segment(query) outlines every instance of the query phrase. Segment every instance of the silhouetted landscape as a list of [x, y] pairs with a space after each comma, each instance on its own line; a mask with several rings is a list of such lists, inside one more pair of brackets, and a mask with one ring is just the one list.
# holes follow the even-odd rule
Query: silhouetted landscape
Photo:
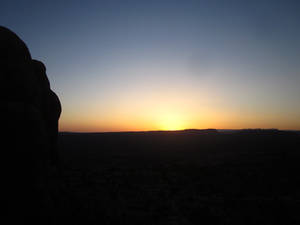
[[20, 1], [10, 0], [0, 5], [0, 50], [1, 202], [4, 216], [2, 224], [61, 225], [260, 225], [300, 225], [300, 219], [300, 72], [300, 23], [300, 1], [272, 0], [232, 1], [158, 0], [73, 1], [66, 3], [62, 1]]
[[92, 133], [60, 133], [59, 139], [60, 155], [64, 167], [63, 174], [63, 180], [66, 192], [61, 198], [71, 204], [63, 210], [72, 214], [71, 219], [72, 223], [99, 224], [298, 224], [300, 220], [299, 212], [300, 206], [299, 178], [300, 160], [299, 146], [300, 142], [299, 132], [293, 132], [274, 130], [239, 130], [228, 132], [212, 130], [192, 130], [164, 132]]

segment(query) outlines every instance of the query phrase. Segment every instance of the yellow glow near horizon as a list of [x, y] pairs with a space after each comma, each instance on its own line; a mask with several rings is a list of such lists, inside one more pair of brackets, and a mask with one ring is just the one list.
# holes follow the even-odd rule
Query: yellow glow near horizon
[[300, 111], [298, 109], [288, 114], [272, 105], [270, 106], [273, 110], [272, 114], [264, 105], [254, 109], [248, 102], [235, 96], [227, 95], [223, 93], [221, 88], [217, 89], [207, 85], [201, 88], [197, 87], [196, 89], [188, 85], [173, 89], [156, 88], [155, 90], [145, 88], [143, 89], [132, 89], [126, 92], [116, 93], [106, 99], [99, 100], [101, 96], [95, 96], [84, 101], [79, 101], [77, 105], [67, 105], [63, 108], [63, 112], [60, 121], [60, 131], [97, 132], [140, 131], [161, 130], [208, 129], [206, 128], [227, 129], [260, 128], [267, 128], [290, 129], [299, 130], [300, 124], [297, 119]]
[[183, 120], [182, 116], [173, 112], [165, 115], [160, 119], [159, 124], [159, 128], [162, 130], [179, 130], [186, 129], [185, 124]]

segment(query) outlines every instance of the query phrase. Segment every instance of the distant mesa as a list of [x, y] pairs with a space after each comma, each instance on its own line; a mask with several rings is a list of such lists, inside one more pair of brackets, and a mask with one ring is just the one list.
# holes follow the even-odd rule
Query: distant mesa
[[262, 129], [259, 128], [255, 129], [243, 129], [238, 131], [239, 134], [278, 134], [283, 132], [281, 131], [280, 131], [277, 129]]
[[215, 134], [219, 133], [217, 129], [186, 129], [184, 130], [183, 131], [183, 132], [191, 134]]

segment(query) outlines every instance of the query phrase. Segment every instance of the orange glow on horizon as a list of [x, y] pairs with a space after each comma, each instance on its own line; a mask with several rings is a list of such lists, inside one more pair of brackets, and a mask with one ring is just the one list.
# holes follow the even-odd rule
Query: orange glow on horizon
[[182, 116], [178, 114], [172, 113], [168, 114], [167, 114], [161, 117], [160, 126], [159, 124], [160, 130], [180, 130], [187, 129], [186, 124], [185, 124]]
[[65, 119], [60, 120], [60, 131], [79, 132], [110, 132], [143, 131], [154, 131], [158, 130], [169, 131], [189, 129], [206, 129], [210, 128], [219, 129], [253, 129], [257, 128], [268, 129], [272, 128], [285, 130], [299, 130], [300, 124], [290, 123], [283, 123], [272, 121], [268, 121], [263, 119], [259, 120], [251, 120], [250, 118], [240, 117], [236, 115], [227, 115], [215, 113], [210, 113], [208, 112], [196, 115], [185, 115], [174, 111], [172, 112], [167, 112], [159, 114], [152, 114], [152, 117], [133, 115], [127, 115], [125, 118], [119, 115], [112, 116], [109, 118], [89, 118], [89, 120], [83, 118], [79, 121], [73, 121]]
[[290, 117], [279, 111], [270, 113], [262, 107], [255, 109], [250, 108], [247, 103], [240, 104], [237, 108], [232, 100], [228, 99], [216, 90], [211, 91], [200, 90], [198, 94], [190, 88], [180, 91], [167, 91], [161, 90], [156, 92], [139, 90], [132, 93], [124, 93], [117, 99], [111, 99], [104, 102], [97, 102], [97, 99], [90, 99], [89, 101], [81, 102], [75, 107], [65, 107], [60, 122], [60, 131], [79, 132], [111, 132], [134, 131], [176, 130], [193, 129], [205, 129], [209, 128], [220, 129], [238, 129], [259, 128], [266, 129], [271, 128], [293, 130], [300, 130], [300, 122], [292, 113]]

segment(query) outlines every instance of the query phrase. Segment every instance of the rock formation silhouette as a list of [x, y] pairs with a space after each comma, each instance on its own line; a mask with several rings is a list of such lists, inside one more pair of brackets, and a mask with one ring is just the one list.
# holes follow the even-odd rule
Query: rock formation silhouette
[[57, 166], [58, 162], [57, 142], [58, 132], [58, 122], [61, 112], [61, 106], [60, 101], [57, 95], [52, 91], [50, 87], [50, 83], [46, 74], [46, 68], [44, 64], [40, 61], [36, 60], [32, 60], [33, 64], [34, 72], [35, 73], [39, 89], [39, 101], [37, 102], [37, 106], [41, 112], [45, 125], [47, 132], [50, 145], [50, 150], [51, 148], [50, 155], [51, 163]]
[[[42, 62], [32, 59], [31, 55], [25, 43], [12, 31], [4, 27], [0, 26], [0, 98], [1, 102], [0, 107], [0, 121], [2, 133], [1, 163], [3, 176], [2, 182], [5, 190], [3, 194], [6, 201], [8, 211], [17, 215], [11, 218], [26, 218], [31, 216], [35, 218], [48, 214], [46, 209], [50, 204], [49, 196], [46, 193], [48, 184], [49, 168], [52, 166], [58, 167], [58, 151], [57, 146], [58, 126], [58, 122], [61, 112], [61, 105], [59, 99], [55, 93], [51, 90], [49, 81], [46, 74], [46, 67]], [[30, 223], [35, 223], [32, 219]], [[37, 220], [36, 223], [42, 222]]]

